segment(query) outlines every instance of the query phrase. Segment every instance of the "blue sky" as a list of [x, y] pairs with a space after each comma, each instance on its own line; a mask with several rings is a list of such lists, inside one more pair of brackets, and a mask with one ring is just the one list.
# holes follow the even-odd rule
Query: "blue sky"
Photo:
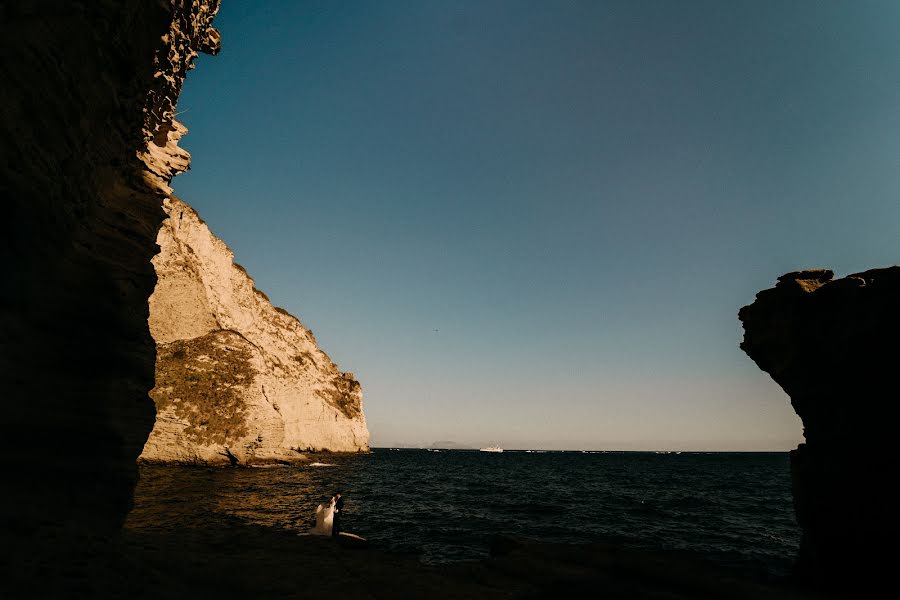
[[658, 449], [789, 449], [801, 440], [801, 426], [784, 393], [737, 348], [743, 335], [736, 311], [785, 271], [826, 266], [841, 274], [897, 263], [900, 252], [900, 44], [900, 2], [524, 2], [248, 2], [225, 0], [216, 23], [223, 35], [223, 51], [215, 58], [201, 57], [184, 90], [178, 109], [191, 132], [181, 143], [194, 155], [193, 169], [174, 181], [175, 193], [194, 206], [274, 302], [301, 318], [336, 362], [361, 380], [374, 445], [501, 442], [507, 447]]

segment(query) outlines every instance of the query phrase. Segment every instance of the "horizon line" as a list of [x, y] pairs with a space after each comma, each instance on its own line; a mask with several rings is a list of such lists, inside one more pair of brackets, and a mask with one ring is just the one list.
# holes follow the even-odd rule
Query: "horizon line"
[[[503, 452], [562, 452], [585, 453], [631, 453], [698, 454], [721, 453], [790, 453], [794, 449], [784, 450], [670, 450], [643, 449], [639, 450], [633, 449], [629, 450], [589, 449], [556, 449], [534, 448], [515, 448], [507, 449], [503, 448]], [[428, 446], [370, 446], [370, 450], [431, 450], [454, 451], [466, 451], [471, 452], [482, 450], [474, 447], [460, 448], [451, 448]]]

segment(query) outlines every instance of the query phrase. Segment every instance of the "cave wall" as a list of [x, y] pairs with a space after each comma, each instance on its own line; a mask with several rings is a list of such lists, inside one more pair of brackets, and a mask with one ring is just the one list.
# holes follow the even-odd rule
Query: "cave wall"
[[741, 348], [786, 391], [804, 426], [805, 443], [790, 453], [795, 510], [803, 534], [797, 568], [801, 576], [820, 585], [857, 586], [886, 578], [891, 571], [887, 563], [898, 532], [895, 494], [890, 492], [898, 471], [894, 445], [899, 395], [896, 380], [900, 356], [896, 343], [900, 336], [900, 266], [872, 270], [835, 279], [830, 269], [789, 273], [779, 278], [776, 287], [758, 293], [754, 302], [738, 313], [746, 332]]
[[216, 53], [220, 35], [211, 25], [219, 0], [98, 0], [91, 2], [20, 0], [0, 4], [0, 107], [0, 136], [3, 140], [0, 176], [4, 212], [0, 249], [6, 272], [0, 285], [0, 425], [3, 431], [0, 464], [4, 479], [0, 518], [4, 540], [3, 566], [20, 574], [47, 573], [46, 551], [117, 532], [129, 508], [136, 475], [135, 462], [154, 423], [154, 405], [148, 394], [154, 383], [155, 345], [148, 329], [148, 299], [157, 280], [150, 259], [157, 253], [156, 236], [163, 217], [162, 202], [171, 192], [167, 182], [188, 164], [187, 154], [176, 146], [180, 131], [174, 123], [174, 109], [184, 78], [198, 52]]

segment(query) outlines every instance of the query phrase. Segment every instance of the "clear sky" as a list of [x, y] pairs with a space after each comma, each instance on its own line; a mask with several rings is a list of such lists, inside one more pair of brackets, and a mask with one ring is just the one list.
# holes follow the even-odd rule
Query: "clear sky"
[[785, 450], [800, 442], [802, 427], [785, 394], [738, 349], [743, 334], [736, 312], [785, 271], [828, 266], [840, 275], [899, 262], [900, 251], [900, 2], [704, 1], [417, 1], [325, 2], [224, 0], [217, 23], [224, 40], [219, 57], [201, 57], [185, 88], [178, 110], [191, 132], [182, 143], [194, 156], [193, 170], [174, 181], [176, 193], [197, 209], [274, 302], [298, 316], [342, 369], [354, 372], [363, 386], [373, 445], [501, 442], [506, 448]]

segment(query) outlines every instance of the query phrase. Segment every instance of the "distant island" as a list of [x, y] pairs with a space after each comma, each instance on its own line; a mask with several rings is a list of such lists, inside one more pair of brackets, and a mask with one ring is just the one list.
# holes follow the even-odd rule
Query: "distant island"
[[472, 446], [466, 445], [451, 441], [435, 441], [431, 446], [432, 449], [468, 449], [476, 449]]

